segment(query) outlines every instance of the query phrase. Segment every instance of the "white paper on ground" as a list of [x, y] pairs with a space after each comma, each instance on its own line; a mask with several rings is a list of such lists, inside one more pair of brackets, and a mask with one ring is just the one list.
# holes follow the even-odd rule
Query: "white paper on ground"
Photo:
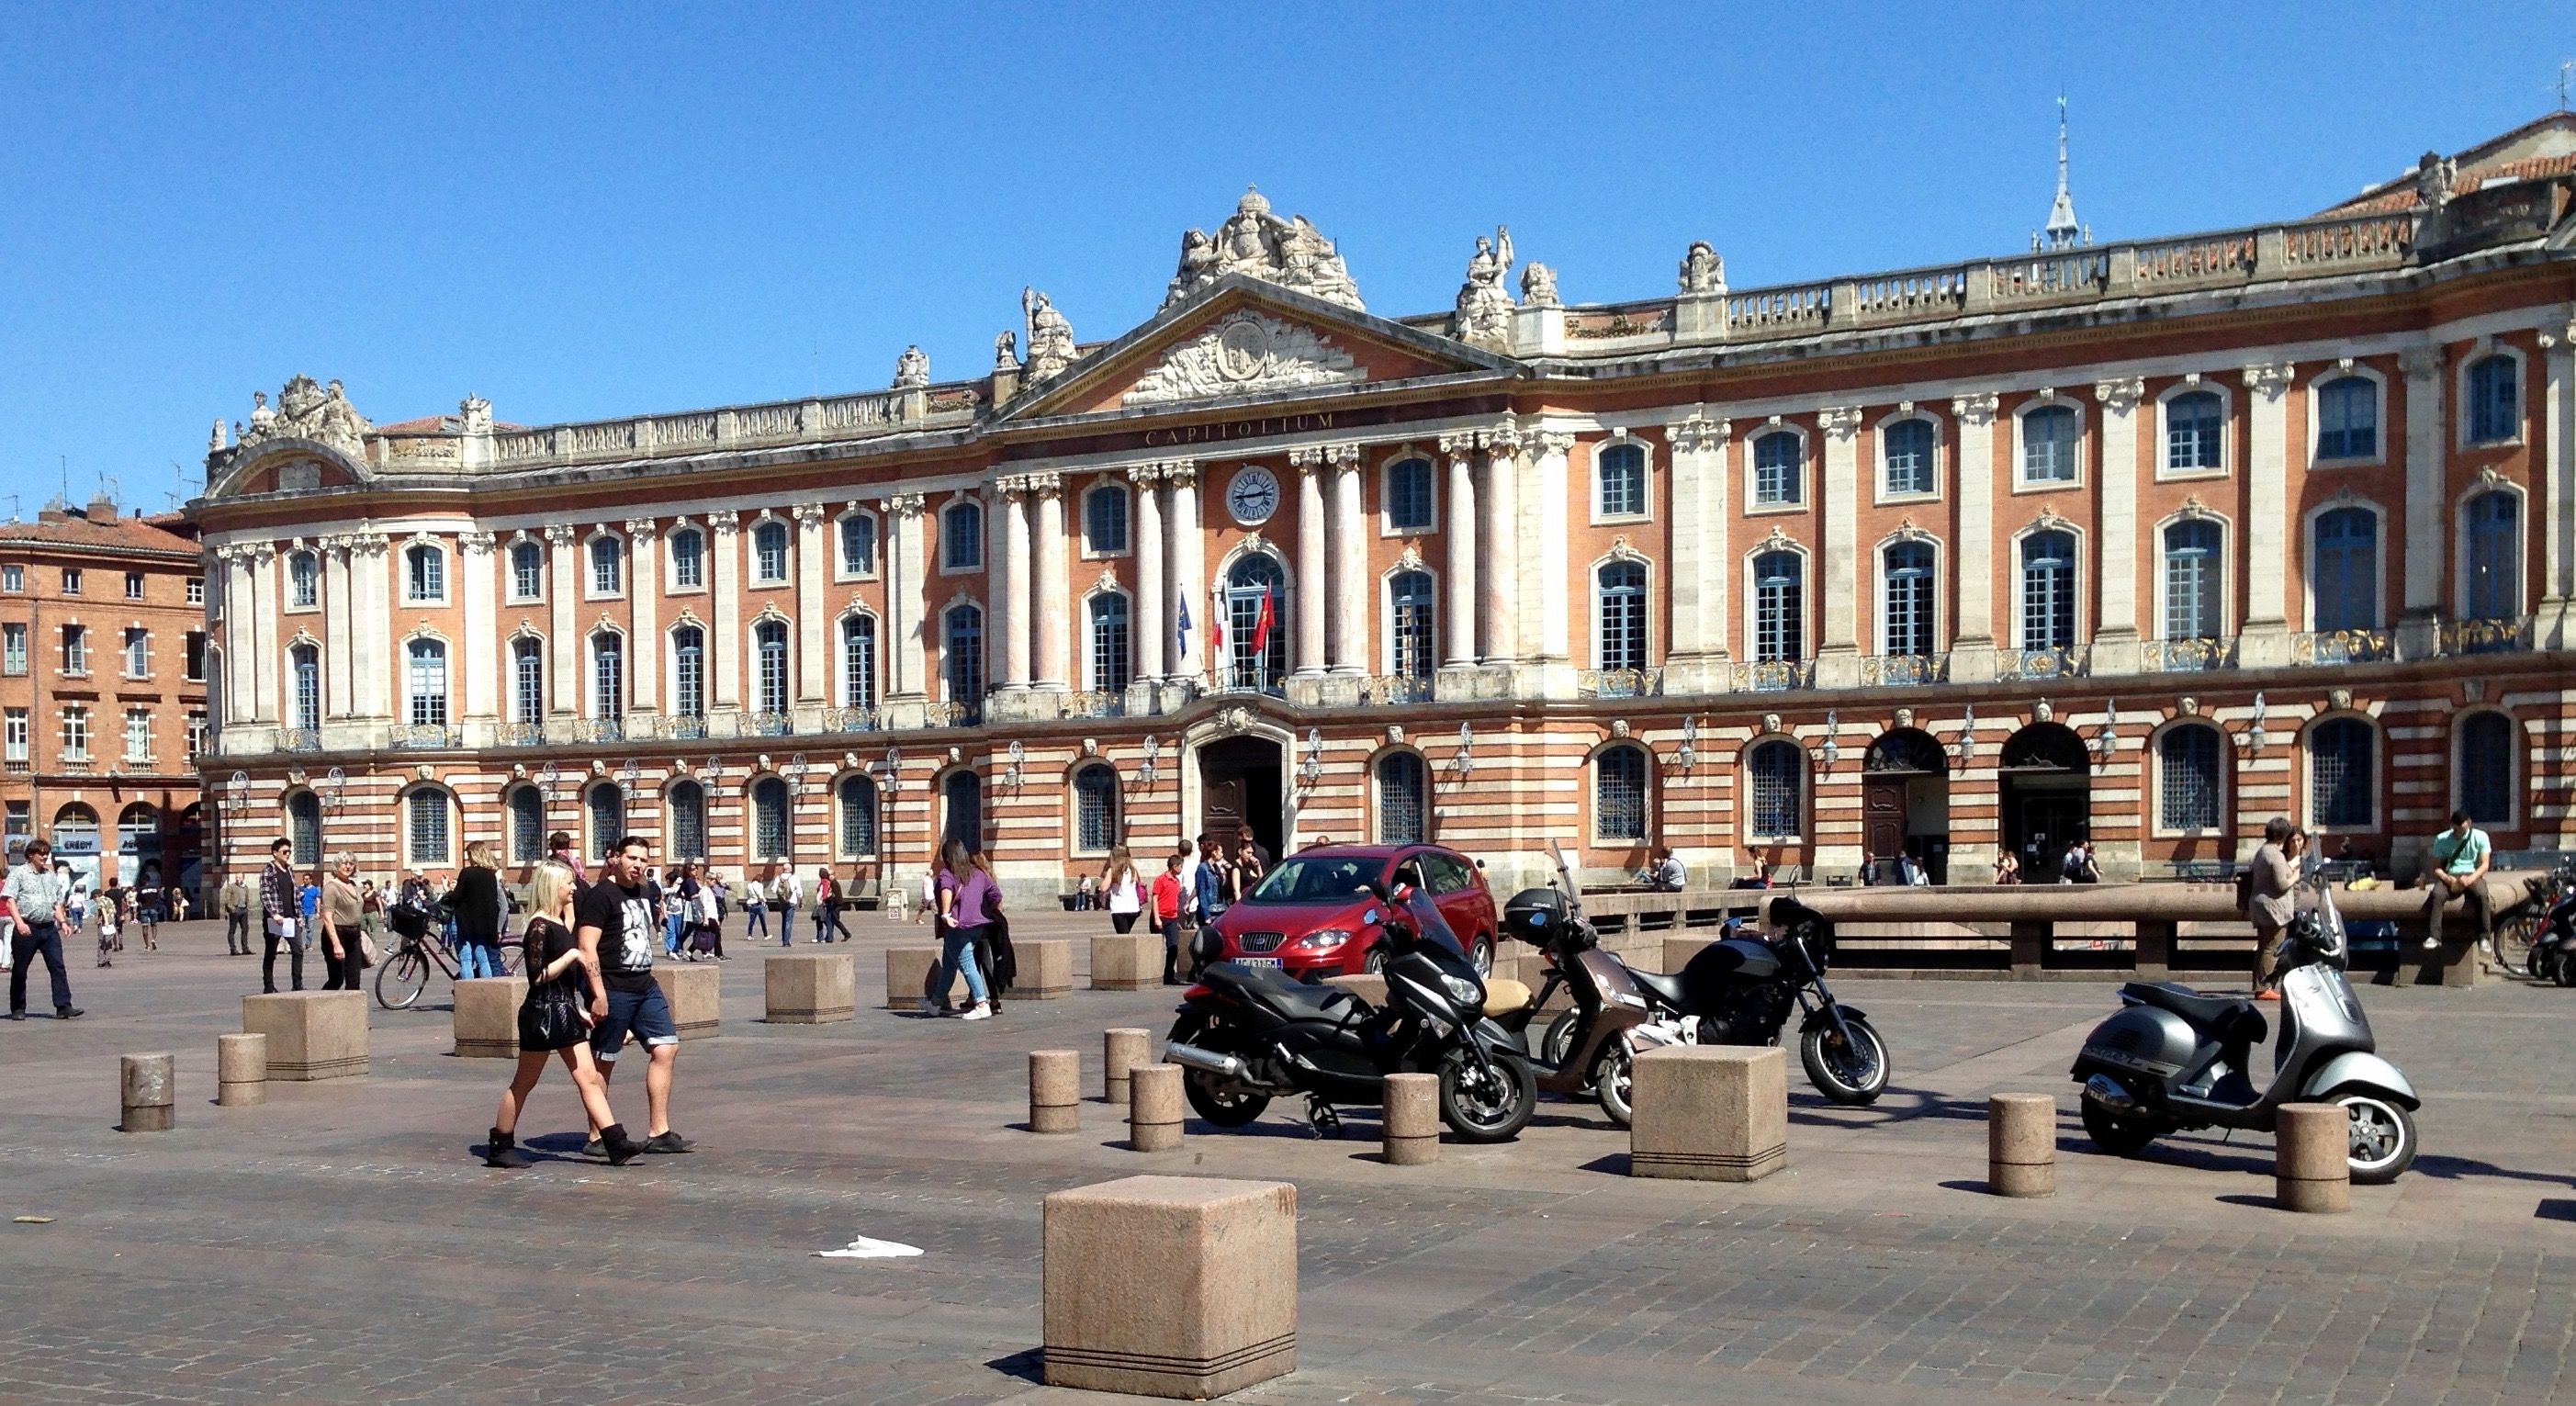
[[920, 1248], [896, 1242], [878, 1240], [862, 1236], [855, 1239], [842, 1249], [813, 1251], [814, 1257], [877, 1259], [921, 1256], [924, 1252]]

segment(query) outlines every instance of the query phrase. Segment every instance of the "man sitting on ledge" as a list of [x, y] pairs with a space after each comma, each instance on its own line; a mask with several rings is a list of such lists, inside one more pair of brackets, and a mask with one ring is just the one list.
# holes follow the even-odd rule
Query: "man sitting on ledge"
[[1686, 868], [1669, 847], [1657, 847], [1653, 852], [1653, 861], [1636, 875], [1637, 881], [1659, 891], [1680, 892], [1686, 881]]
[[2453, 898], [2465, 898], [2477, 922], [2477, 935], [2482, 941], [2493, 938], [2493, 912], [2481, 885], [2491, 866], [2492, 843], [2485, 831], [2475, 827], [2465, 810], [2453, 810], [2450, 827], [2434, 838], [2427, 863], [2427, 932], [2422, 945], [2427, 949], [2437, 948], [2441, 941], [2443, 907]]

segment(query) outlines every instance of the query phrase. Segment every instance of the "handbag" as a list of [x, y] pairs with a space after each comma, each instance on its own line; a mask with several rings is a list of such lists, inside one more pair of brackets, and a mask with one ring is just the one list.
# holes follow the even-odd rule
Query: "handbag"
[[363, 965], [377, 965], [381, 960], [379, 950], [371, 935], [362, 929], [358, 933], [358, 945]]
[[518, 1018], [520, 1042], [523, 1048], [544, 1049], [564, 1048], [578, 1041], [586, 1031], [576, 995], [558, 979], [544, 982], [530, 990], [521, 1007]]

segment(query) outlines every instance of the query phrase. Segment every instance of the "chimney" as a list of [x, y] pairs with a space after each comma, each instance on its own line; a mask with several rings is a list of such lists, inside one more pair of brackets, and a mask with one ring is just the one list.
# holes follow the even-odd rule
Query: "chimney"
[[118, 516], [116, 503], [102, 488], [89, 502], [83, 514], [91, 523], [112, 524]]

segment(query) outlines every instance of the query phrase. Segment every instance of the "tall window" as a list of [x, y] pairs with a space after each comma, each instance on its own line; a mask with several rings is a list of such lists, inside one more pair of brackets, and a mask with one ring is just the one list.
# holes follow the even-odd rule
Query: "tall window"
[[615, 536], [604, 534], [591, 539], [588, 544], [591, 573], [591, 590], [594, 595], [617, 595], [623, 590], [623, 542]]
[[23, 623], [0, 624], [0, 674], [18, 676], [28, 673], [28, 626]]
[[1408, 751], [1395, 751], [1381, 758], [1376, 767], [1378, 842], [1386, 844], [1410, 844], [1425, 841], [1428, 830], [1427, 778], [1421, 756]]
[[705, 587], [705, 535], [696, 528], [684, 528], [673, 533], [668, 540], [672, 589], [693, 590]]
[[28, 709], [13, 707], [5, 710], [5, 719], [0, 721], [0, 727], [5, 727], [5, 760], [10, 763], [23, 764], [30, 762], [31, 734], [31, 716]]
[[951, 701], [972, 706], [981, 702], [984, 694], [983, 627], [981, 610], [970, 602], [952, 607], [944, 617], [943, 673]]
[[617, 782], [601, 782], [590, 788], [585, 797], [594, 854], [609, 854], [626, 833], [626, 808], [624, 791]]
[[2511, 440], [2520, 433], [2518, 402], [2518, 365], [2512, 357], [2499, 354], [2485, 357], [2468, 368], [2467, 384], [2469, 439], [2476, 444]]
[[434, 787], [422, 787], [411, 792], [406, 801], [409, 861], [414, 867], [449, 863], [451, 859], [451, 802], [447, 793]]
[[2213, 830], [2221, 825], [2222, 741], [2216, 728], [2196, 724], [2173, 727], [2158, 739], [2160, 826], [2167, 830]]
[[61, 708], [61, 728], [63, 756], [66, 761], [86, 761], [90, 759], [90, 727], [88, 710], [85, 706], [73, 705]]
[[1754, 476], [1752, 502], [1755, 507], [1795, 504], [1802, 500], [1802, 467], [1803, 443], [1798, 435], [1784, 430], [1763, 435], [1753, 440]]
[[1101, 484], [1087, 491], [1083, 498], [1083, 525], [1085, 550], [1094, 555], [1110, 555], [1129, 551], [1129, 505], [1126, 489], [1114, 484]]
[[291, 696], [291, 726], [300, 729], [314, 729], [320, 727], [322, 711], [322, 685], [318, 648], [311, 643], [301, 643], [290, 648]]
[[414, 603], [438, 603], [445, 599], [443, 550], [432, 544], [416, 543], [407, 548], [404, 556], [406, 571], [406, 601]]
[[1079, 851], [1089, 853], [1105, 852], [1115, 847], [1118, 835], [1118, 791], [1115, 772], [1105, 762], [1084, 766], [1074, 776], [1076, 846]]
[[2075, 539], [2071, 533], [2045, 530], [2023, 537], [2021, 549], [2021, 609], [2022, 649], [2066, 649], [2074, 647], [2076, 630], [2075, 587]]
[[2378, 454], [2378, 386], [2366, 377], [2348, 375], [2329, 380], [2318, 387], [2315, 397], [2319, 422], [2316, 455], [2319, 460], [2365, 458]]
[[876, 623], [873, 616], [852, 613], [841, 620], [841, 701], [843, 706], [853, 708], [873, 707], [876, 702]]
[[699, 626], [683, 625], [671, 631], [673, 666], [672, 710], [676, 716], [691, 718], [704, 717], [706, 708], [704, 632]]
[[875, 520], [866, 514], [854, 511], [839, 520], [837, 534], [840, 570], [842, 575], [863, 576], [874, 574], [876, 549]]
[[1087, 605], [1092, 689], [1107, 691], [1124, 690], [1132, 680], [1131, 606], [1128, 596], [1118, 592], [1103, 592], [1092, 597]]
[[683, 779], [672, 784], [665, 799], [668, 822], [667, 856], [674, 859], [703, 859], [707, 857], [707, 837], [705, 791], [699, 782]]
[[625, 690], [625, 661], [622, 636], [608, 630], [593, 634], [591, 641], [593, 672], [592, 717], [605, 720], [622, 719]]
[[186, 759], [192, 762], [196, 760], [206, 751], [210, 734], [209, 714], [203, 709], [190, 709], [186, 715]]
[[1641, 670], [1648, 667], [1647, 570], [1643, 563], [1629, 561], [1605, 562], [1596, 573], [1600, 666], [1604, 670]]
[[2508, 825], [2514, 818], [2512, 783], [2517, 730], [2511, 718], [2498, 711], [2483, 711], [2470, 715], [2459, 728], [2457, 748], [2459, 804], [2477, 824]]
[[754, 557], [754, 581], [760, 584], [777, 584], [787, 580], [789, 534], [786, 524], [773, 519], [757, 523], [752, 534]]
[[72, 675], [83, 675], [89, 671], [86, 644], [86, 627], [79, 625], [64, 625], [61, 632], [62, 672]]
[[1389, 465], [1386, 470], [1385, 498], [1388, 526], [1395, 530], [1427, 530], [1433, 526], [1433, 466], [1427, 458], [1408, 457]]
[[1643, 750], [1635, 746], [1622, 744], [1606, 747], [1595, 756], [1595, 837], [1607, 841], [1642, 841], [1647, 835], [1647, 762]]
[[959, 768], [950, 772], [941, 784], [944, 815], [942, 819], [942, 843], [950, 839], [962, 840], [972, 848], [980, 848], [984, 842], [980, 777], [970, 768]]
[[1642, 515], [1648, 511], [1646, 455], [1642, 446], [1631, 443], [1614, 443], [1602, 449], [1595, 460], [1599, 495], [1598, 510], [1602, 517]]
[[124, 593], [126, 598], [132, 600], [142, 600], [145, 595], [145, 578], [142, 572], [126, 572], [124, 578]]
[[2221, 530], [2217, 523], [2194, 518], [2170, 524], [2164, 532], [2166, 639], [2218, 639], [2224, 632], [2221, 614]]
[[2467, 505], [2465, 562], [2467, 578], [2466, 618], [2485, 620], [2512, 620], [2521, 616], [2519, 569], [2519, 500], [2509, 492], [2491, 489], [2472, 498]]
[[[1231, 687], [1267, 689], [1286, 674], [1289, 601], [1284, 570], [1274, 558], [1262, 553], [1246, 553], [1228, 569], [1224, 603]], [[1266, 630], [1261, 620], [1265, 613], [1270, 617]]]
[[520, 541], [512, 545], [509, 554], [512, 600], [536, 600], [543, 595], [544, 575], [544, 551], [540, 544], [532, 541]]
[[2338, 717], [2319, 724], [2309, 734], [2311, 810], [2314, 824], [2357, 829], [2371, 824], [2374, 810], [2375, 741], [2370, 725], [2353, 717]]
[[1753, 560], [1754, 658], [1756, 662], [1792, 661], [1803, 658], [1803, 557], [1795, 552], [1775, 551], [1758, 554]]
[[123, 636], [123, 672], [127, 678], [142, 678], [148, 676], [150, 668], [149, 632], [141, 627], [126, 627]]
[[949, 505], [941, 515], [942, 563], [944, 569], [954, 571], [978, 569], [982, 565], [983, 515], [979, 504], [971, 500], [962, 500]]
[[1801, 832], [1804, 756], [1797, 744], [1777, 738], [1759, 742], [1747, 750], [1746, 760], [1749, 794], [1748, 819], [1752, 835], [1769, 838], [1797, 837]]
[[1937, 432], [1932, 420], [1917, 417], [1896, 421], [1885, 428], [1882, 438], [1885, 492], [1888, 496], [1932, 493], [1935, 489], [1935, 463]]
[[187, 682], [204, 682], [207, 677], [206, 663], [208, 639], [205, 631], [191, 630], [183, 635], [184, 677]]
[[782, 620], [770, 619], [759, 622], [754, 629], [756, 664], [756, 712], [781, 715], [787, 711], [789, 694], [787, 626]]
[[1934, 552], [1930, 543], [1900, 542], [1887, 547], [1883, 560], [1886, 596], [1883, 653], [1892, 656], [1928, 656], [1934, 652], [1935, 599]]
[[2165, 402], [2166, 444], [2165, 467], [2171, 471], [2223, 469], [2223, 441], [2224, 411], [2221, 399], [2214, 391], [2198, 390], [2175, 396]]
[[[14, 564], [0, 565], [0, 590], [9, 593], [21, 593], [24, 589], [24, 569], [22, 565]], [[201, 589], [203, 578], [191, 578], [197, 581]]]
[[2378, 521], [2375, 514], [2357, 506], [2328, 511], [2315, 518], [2313, 587], [2313, 627], [2320, 632], [2375, 629], [2379, 626]]
[[429, 639], [414, 639], [406, 645], [408, 720], [414, 726], [445, 726], [448, 720], [447, 654], [444, 643]]
[[1423, 571], [1401, 571], [1389, 579], [1388, 587], [1391, 610], [1393, 671], [1397, 676], [1419, 680], [1430, 678], [1436, 666], [1435, 645], [1436, 610], [1431, 577]]
[[843, 778], [838, 787], [839, 854], [847, 859], [873, 856], [878, 852], [879, 792], [875, 782], [867, 775], [853, 774]]
[[311, 551], [296, 551], [287, 557], [288, 609], [310, 609], [318, 606], [319, 584], [319, 558]]
[[150, 727], [151, 715], [149, 709], [137, 707], [125, 711], [124, 760], [129, 763], [148, 763], [152, 756], [151, 731]]
[[2073, 482], [2077, 476], [2078, 416], [2073, 407], [2058, 405], [2033, 410], [2021, 417], [2023, 442], [2022, 481], [2034, 483]]
[[203, 576], [193, 576], [186, 579], [185, 592], [186, 603], [192, 605], [206, 605], [206, 582]]
[[521, 636], [511, 642], [511, 722], [525, 725], [541, 724], [544, 717], [544, 648], [542, 640]]
[[755, 858], [782, 859], [790, 855], [790, 798], [786, 783], [776, 776], [765, 776], [754, 782], [751, 791], [753, 818], [753, 850]]
[[312, 791], [297, 791], [287, 801], [291, 861], [300, 870], [320, 865], [323, 850], [321, 812], [318, 798]]
[[546, 857], [544, 843], [546, 819], [543, 794], [534, 786], [523, 785], [512, 790], [507, 803], [509, 822], [509, 859], [516, 864], [532, 864]]

